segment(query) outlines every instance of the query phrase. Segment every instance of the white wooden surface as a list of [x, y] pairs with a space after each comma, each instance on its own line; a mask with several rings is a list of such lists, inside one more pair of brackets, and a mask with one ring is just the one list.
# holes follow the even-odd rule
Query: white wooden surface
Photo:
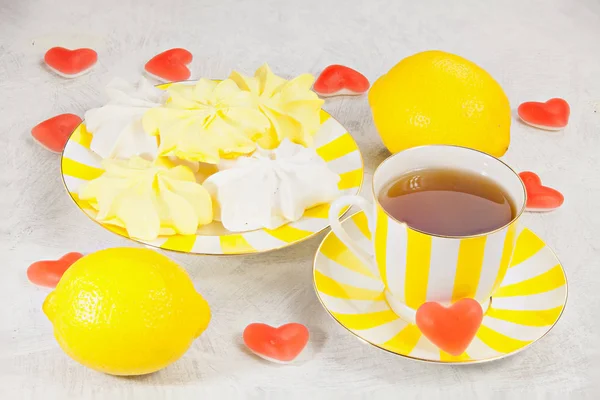
[[[58, 399], [293, 398], [430, 398], [591, 398], [590, 388], [599, 382], [600, 240], [600, 177], [600, 3], [596, 0], [401, 1], [397, 0], [344, 1], [314, 0], [280, 1], [187, 0], [157, 1], [110, 0], [0, 1], [0, 194], [0, 399]], [[554, 248], [565, 266], [569, 281], [569, 302], [562, 319], [552, 332], [528, 350], [505, 360], [482, 365], [449, 367], [417, 363], [372, 348], [348, 334], [324, 312], [313, 293], [311, 273], [313, 255], [322, 237], [270, 255], [229, 258], [171, 256], [185, 266], [215, 313], [209, 329], [179, 362], [151, 376], [118, 379], [88, 370], [65, 356], [53, 338], [51, 326], [40, 309], [47, 290], [28, 284], [25, 268], [36, 260], [57, 257], [69, 251], [89, 252], [106, 247], [132, 245], [89, 221], [66, 196], [59, 175], [59, 157], [37, 146], [30, 138], [30, 128], [40, 121], [63, 112], [83, 113], [103, 101], [103, 87], [114, 75], [134, 79], [151, 55], [178, 45], [194, 52], [193, 77], [225, 77], [233, 67], [250, 73], [266, 60], [277, 73], [289, 76], [309, 71], [316, 74], [329, 63], [340, 63], [355, 67], [374, 80], [402, 58], [418, 51], [437, 48], [460, 54], [484, 66], [504, 87], [514, 108], [521, 102], [562, 96], [572, 104], [571, 123], [563, 132], [547, 133], [513, 122], [511, 147], [504, 159], [517, 169], [537, 171], [545, 183], [560, 189], [566, 195], [565, 207], [551, 214], [524, 216], [524, 221]], [[245, 353], [239, 337], [246, 324], [257, 321], [278, 325], [292, 320], [306, 324], [312, 332], [310, 356], [298, 364], [283, 366], [268, 364]], [[364, 153], [368, 181], [372, 170], [387, 155], [372, 124], [366, 97], [327, 100], [326, 109], [348, 127]], [[46, 48], [57, 45], [95, 47], [100, 61], [92, 73], [73, 81], [53, 76], [39, 63]]]

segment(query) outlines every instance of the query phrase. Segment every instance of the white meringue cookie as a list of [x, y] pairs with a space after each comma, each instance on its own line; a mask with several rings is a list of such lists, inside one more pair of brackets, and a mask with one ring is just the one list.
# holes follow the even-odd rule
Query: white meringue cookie
[[142, 116], [148, 110], [163, 105], [168, 97], [167, 93], [155, 87], [142, 76], [136, 85], [119, 78], [115, 78], [107, 85], [106, 90], [109, 100], [107, 104], [99, 108], [91, 109], [85, 113], [85, 122], [87, 130], [93, 134], [90, 149], [103, 158], [110, 158], [127, 159], [134, 156], [140, 156], [149, 160], [156, 158], [158, 147], [156, 137], [145, 133], [141, 121]]
[[286, 138], [275, 150], [265, 150], [259, 147], [255, 153], [248, 157], [240, 157], [235, 160], [227, 160], [220, 166], [221, 170], [208, 178], [203, 185], [209, 192], [213, 200], [213, 209], [216, 220], [220, 220], [226, 229], [233, 232], [249, 231], [261, 228], [274, 229], [290, 222], [299, 220], [306, 209], [334, 200], [340, 193], [338, 186], [340, 177], [329, 169], [325, 161], [318, 156], [314, 149], [293, 143]]

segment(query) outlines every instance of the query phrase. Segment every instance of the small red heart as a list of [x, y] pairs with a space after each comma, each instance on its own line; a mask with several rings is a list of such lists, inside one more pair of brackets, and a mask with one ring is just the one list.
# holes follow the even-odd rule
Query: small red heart
[[537, 128], [548, 130], [559, 130], [565, 127], [568, 123], [570, 112], [570, 106], [564, 99], [558, 98], [553, 98], [544, 103], [540, 102], [525, 102], [518, 107], [518, 114], [522, 121]]
[[480, 304], [474, 299], [466, 298], [458, 301], [449, 307], [445, 307], [435, 302], [429, 302], [425, 303], [417, 310], [416, 317], [416, 324], [423, 334], [434, 344], [444, 351], [455, 356], [461, 355], [467, 348], [473, 339], [481, 324], [483, 317], [483, 312]]
[[55, 116], [40, 123], [33, 128], [32, 127], [31, 133], [34, 139], [48, 150], [58, 153], [62, 152], [72, 132], [82, 123], [82, 119], [76, 115], [67, 113]]
[[369, 89], [370, 85], [369, 81], [364, 75], [357, 71], [348, 67], [340, 65], [330, 65], [324, 69], [313, 85], [313, 90], [322, 97], [326, 97], [340, 95], [357, 95], [365, 93]]
[[63, 256], [57, 260], [48, 260], [38, 261], [30, 265], [27, 270], [27, 278], [34, 284], [41, 286], [53, 288], [56, 286], [67, 269], [78, 260], [83, 257], [83, 254], [76, 252], [71, 252]]
[[193, 56], [188, 50], [181, 48], [173, 48], [157, 55], [147, 62], [145, 66], [146, 72], [158, 79], [164, 81], [179, 81], [186, 80], [190, 77], [191, 73], [187, 66], [187, 64], [191, 63]]
[[527, 194], [526, 210], [531, 211], [551, 211], [561, 206], [564, 202], [564, 196], [558, 191], [552, 188], [541, 185], [541, 180], [537, 174], [529, 171], [520, 172], [519, 175], [525, 186]]
[[60, 75], [67, 78], [72, 78], [80, 76], [87, 72], [96, 64], [98, 57], [96, 51], [88, 48], [81, 48], [72, 50], [61, 47], [53, 47], [46, 52], [44, 58], [45, 63], [55, 72]]
[[302, 351], [308, 342], [309, 336], [309, 331], [304, 325], [297, 323], [291, 323], [283, 325], [277, 328], [261, 323], [252, 323], [246, 327], [243, 333], [243, 338], [244, 342], [249, 349], [257, 355], [270, 361], [285, 363], [294, 360]]

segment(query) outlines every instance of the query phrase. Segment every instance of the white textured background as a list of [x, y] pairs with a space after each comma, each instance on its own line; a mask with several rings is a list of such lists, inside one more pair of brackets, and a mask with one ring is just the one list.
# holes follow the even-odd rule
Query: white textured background
[[[599, 0], [406, 1], [392, 0], [346, 1], [310, 0], [285, 1], [181, 0], [141, 1], [123, 0], [0, 0], [0, 285], [0, 399], [51, 399], [291, 398], [293, 394], [301, 398], [482, 398], [592, 398], [589, 388], [598, 384], [600, 317], [600, 165], [600, 4]], [[333, 321], [320, 306], [312, 290], [311, 268], [313, 256], [321, 237], [270, 255], [232, 258], [172, 256], [187, 268], [197, 286], [212, 306], [214, 317], [208, 330], [179, 362], [153, 375], [136, 378], [115, 378], [91, 371], [70, 360], [59, 348], [40, 306], [48, 291], [28, 283], [25, 272], [31, 261], [57, 257], [69, 251], [89, 252], [106, 247], [132, 245], [94, 224], [73, 205], [63, 189], [59, 173], [59, 157], [37, 146], [30, 138], [30, 128], [46, 118], [69, 111], [80, 115], [103, 102], [103, 88], [112, 76], [136, 77], [150, 56], [177, 45], [194, 52], [193, 77], [225, 77], [233, 67], [249, 73], [267, 60], [277, 73], [289, 76], [309, 71], [316, 74], [329, 63], [342, 63], [356, 68], [374, 80], [407, 55], [427, 49], [441, 49], [463, 55], [486, 68], [504, 87], [514, 108], [521, 102], [562, 96], [572, 104], [571, 123], [562, 133], [547, 133], [513, 122], [511, 147], [504, 159], [517, 169], [537, 171], [545, 183], [561, 190], [567, 199], [563, 209], [546, 215], [526, 215], [523, 221], [551, 245], [565, 265], [569, 281], [569, 301], [562, 319], [548, 336], [515, 357], [487, 364], [457, 367], [422, 364], [392, 355], [361, 343]], [[247, 354], [240, 345], [241, 330], [255, 320], [276, 325], [291, 321], [305, 323], [312, 332], [310, 359], [284, 367], [262, 362]], [[354, 135], [364, 155], [368, 182], [372, 169], [387, 155], [373, 126], [366, 97], [328, 100], [325, 107]], [[58, 45], [95, 47], [100, 61], [92, 73], [72, 81], [53, 76], [40, 63], [45, 49]]]

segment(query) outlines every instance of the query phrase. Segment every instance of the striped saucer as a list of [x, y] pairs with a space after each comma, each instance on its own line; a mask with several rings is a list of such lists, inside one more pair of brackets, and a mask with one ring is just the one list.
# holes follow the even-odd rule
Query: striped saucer
[[[547, 334], [560, 318], [567, 300], [567, 282], [563, 267], [550, 248], [529, 229], [525, 228], [518, 233], [515, 251], [508, 271], [500, 287], [492, 298], [491, 304], [473, 341], [461, 356], [453, 356], [440, 350], [421, 334], [416, 325], [405, 322], [394, 313], [386, 302], [381, 281], [360, 273], [366, 269], [347, 247], [331, 231], [325, 238], [318, 249], [313, 266], [314, 282], [317, 296], [328, 313], [347, 330], [359, 338], [379, 348], [398, 355], [417, 360], [439, 363], [459, 363], [464, 364], [490, 361], [514, 354], [526, 348]], [[351, 237], [370, 253], [372, 244], [365, 214], [361, 211], [345, 219], [342, 224]]]

